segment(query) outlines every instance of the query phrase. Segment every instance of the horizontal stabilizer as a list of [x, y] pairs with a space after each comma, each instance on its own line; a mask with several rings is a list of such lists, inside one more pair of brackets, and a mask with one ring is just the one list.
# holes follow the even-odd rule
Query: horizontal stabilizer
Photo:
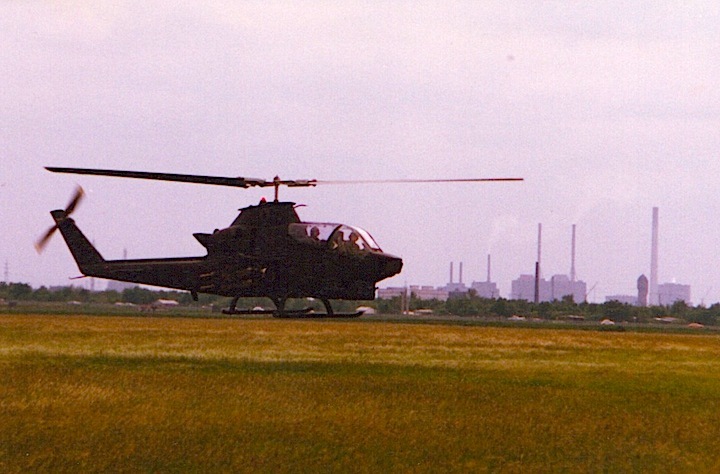
[[212, 234], [204, 233], [194, 233], [193, 236], [197, 239], [199, 243], [203, 245], [204, 247], [209, 248], [210, 242], [211, 242]]

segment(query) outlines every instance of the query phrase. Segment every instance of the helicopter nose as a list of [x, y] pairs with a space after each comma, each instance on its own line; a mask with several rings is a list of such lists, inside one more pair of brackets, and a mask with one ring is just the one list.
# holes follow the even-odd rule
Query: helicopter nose
[[382, 271], [382, 278], [388, 278], [397, 274], [402, 270], [403, 262], [401, 258], [391, 255], [385, 254], [385, 262], [384, 267]]

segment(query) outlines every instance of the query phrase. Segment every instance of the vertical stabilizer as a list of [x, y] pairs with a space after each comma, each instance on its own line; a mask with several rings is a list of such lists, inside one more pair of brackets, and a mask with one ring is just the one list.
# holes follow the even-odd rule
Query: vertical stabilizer
[[85, 273], [84, 268], [89, 265], [103, 263], [104, 259], [76, 225], [73, 219], [68, 217], [63, 210], [50, 211], [56, 223], [56, 224], [68, 246], [68, 247], [80, 270]]

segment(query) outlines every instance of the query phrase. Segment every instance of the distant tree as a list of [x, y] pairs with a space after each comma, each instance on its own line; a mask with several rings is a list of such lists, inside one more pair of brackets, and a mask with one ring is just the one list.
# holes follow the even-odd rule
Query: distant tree
[[612, 320], [616, 322], [625, 321], [632, 321], [632, 307], [628, 304], [622, 303], [618, 301], [612, 300], [614, 301], [609, 301], [603, 304], [603, 309], [604, 317]]
[[689, 308], [686, 302], [682, 300], [676, 300], [670, 307], [670, 314], [678, 318], [685, 319], [689, 312]]
[[158, 295], [154, 292], [148, 289], [137, 287], [133, 288], [127, 288], [123, 290], [122, 295], [122, 300], [123, 302], [141, 305], [145, 304], [149, 304], [159, 299]]
[[513, 310], [512, 305], [508, 303], [508, 301], [502, 298], [498, 298], [500, 299], [495, 300], [490, 307], [490, 311], [497, 316], [506, 317], [512, 316], [514, 314]]
[[21, 283], [10, 283], [7, 289], [7, 298], [13, 300], [29, 300], [33, 292], [32, 288], [29, 284]]
[[555, 303], [545, 302], [541, 302], [536, 306], [538, 317], [545, 319], [550, 319], [553, 313], [552, 309]]

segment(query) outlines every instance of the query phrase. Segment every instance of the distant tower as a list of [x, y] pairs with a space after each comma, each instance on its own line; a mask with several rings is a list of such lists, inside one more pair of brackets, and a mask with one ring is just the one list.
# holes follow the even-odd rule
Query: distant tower
[[534, 297], [534, 303], [538, 304], [540, 300], [540, 289], [541, 267], [541, 252], [542, 230], [542, 225], [540, 222], [538, 225], [538, 233], [537, 254], [537, 258], [535, 266], [535, 274]]
[[452, 283], [453, 283], [453, 266], [453, 262], [450, 262], [450, 278], [449, 282]]
[[536, 262], [535, 266], [534, 291], [534, 303], [537, 304], [540, 302], [540, 291], [539, 287], [540, 279], [540, 267], [539, 262]]
[[486, 280], [488, 283], [491, 282], [491, 256], [492, 255], [488, 254], [487, 261], [487, 278]]
[[542, 267], [541, 266], [541, 257], [542, 235], [542, 225], [540, 222], [538, 225], [538, 233], [537, 254], [537, 260], [536, 260], [538, 268]]
[[459, 283], [462, 284], [463, 282], [463, 262], [459, 262]]
[[638, 293], [637, 302], [638, 306], [643, 306], [643, 307], [647, 306], [648, 302], [648, 281], [647, 277], [643, 274], [637, 280], [637, 287]]
[[651, 254], [651, 263], [649, 287], [649, 303], [652, 305], [659, 305], [658, 282], [658, 243], [659, 221], [659, 212], [658, 207], [653, 207], [652, 220], [652, 231]]
[[574, 223], [572, 226], [571, 256], [571, 261], [570, 278], [571, 282], [575, 282], [576, 280], [575, 258], [576, 254], [576, 226]]

